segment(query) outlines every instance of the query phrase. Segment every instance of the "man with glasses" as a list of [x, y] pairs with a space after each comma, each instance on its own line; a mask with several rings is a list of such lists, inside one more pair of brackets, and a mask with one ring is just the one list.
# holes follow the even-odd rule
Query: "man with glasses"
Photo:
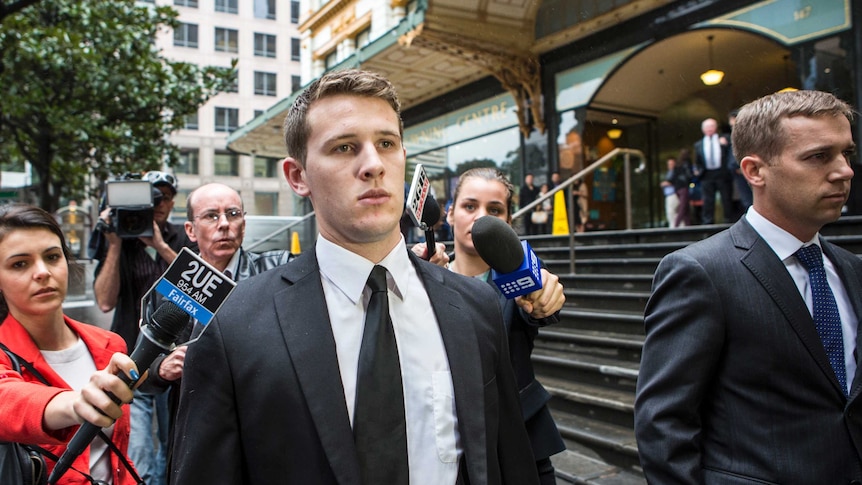
[[[141, 299], [174, 259], [180, 248], [193, 245], [180, 225], [168, 222], [177, 190], [175, 176], [159, 171], [150, 171], [143, 175], [161, 195], [154, 198], [153, 218], [154, 229], [152, 237], [120, 238], [116, 233], [102, 230], [100, 234], [106, 243], [94, 257], [99, 261], [95, 271], [94, 294], [100, 309], [104, 312], [114, 311], [111, 330], [124, 338], [129, 349], [134, 349], [138, 338], [141, 315]], [[128, 454], [145, 482], [149, 485], [164, 485], [166, 481], [166, 465], [168, 429], [168, 405], [166, 393], [154, 395], [137, 390], [131, 408], [131, 429]], [[106, 227], [111, 227], [111, 207], [106, 207], [99, 216]], [[157, 419], [158, 450], [153, 441], [153, 424], [154, 414]]]
[[[242, 249], [246, 223], [242, 200], [239, 193], [230, 187], [219, 183], [211, 183], [195, 189], [187, 198], [187, 220], [184, 224], [186, 234], [191, 241], [197, 244], [201, 258], [235, 281], [239, 281], [288, 262], [293, 256], [288, 250], [275, 250], [259, 253], [248, 252]], [[191, 339], [194, 322], [191, 318], [189, 324], [175, 342], [179, 346], [168, 355], [157, 358], [150, 367], [149, 377], [141, 389], [150, 392], [162, 392], [170, 388], [170, 416], [172, 422], [178, 406], [180, 385], [187, 345], [183, 345]], [[160, 305], [150, 297], [145, 306], [148, 315]], [[168, 447], [170, 464], [170, 451], [173, 447], [171, 438]]]

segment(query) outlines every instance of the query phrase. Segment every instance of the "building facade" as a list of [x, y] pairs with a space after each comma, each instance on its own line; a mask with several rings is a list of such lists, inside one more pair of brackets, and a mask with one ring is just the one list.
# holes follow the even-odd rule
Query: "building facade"
[[199, 186], [211, 182], [223, 183], [240, 191], [247, 213], [258, 215], [288, 215], [295, 212], [293, 194], [283, 178], [279, 156], [258, 156], [254, 153], [236, 153], [227, 148], [226, 141], [231, 132], [263, 113], [279, 100], [288, 96], [300, 86], [300, 69], [299, 0], [155, 0], [147, 3], [171, 6], [179, 12], [179, 29], [162, 31], [156, 41], [166, 58], [208, 66], [229, 67], [233, 59], [237, 59], [237, 74], [232, 92], [221, 93], [211, 99], [199, 109], [196, 115], [188, 118], [185, 127], [171, 136], [171, 141], [181, 148], [182, 164], [169, 169], [176, 173], [180, 185], [174, 209], [180, 220], [185, 217], [186, 199], [189, 192]]
[[[409, 178], [416, 163], [422, 163], [429, 173], [439, 199], [449, 198], [459, 173], [474, 165], [494, 165], [506, 170], [517, 186], [528, 171], [542, 184], [554, 170], [566, 177], [577, 174], [616, 148], [629, 148], [644, 154], [626, 169], [622, 157], [614, 157], [586, 176], [590, 196], [588, 230], [661, 226], [664, 212], [660, 184], [666, 160], [700, 139], [700, 121], [711, 116], [725, 126], [730, 111], [753, 99], [786, 88], [826, 90], [858, 107], [862, 88], [859, 57], [862, 52], [862, 29], [852, 28], [862, 20], [862, 3], [849, 0], [605, 0], [571, 0], [459, 2], [452, 0], [302, 0], [300, 25], [303, 86], [329, 69], [360, 67], [381, 72], [394, 82], [402, 99]], [[288, 96], [229, 136], [226, 143], [233, 151], [283, 157], [283, 143], [272, 135], [294, 98]], [[847, 213], [862, 214], [862, 191], [854, 185]], [[709, 70], [724, 72], [719, 83], [707, 85], [700, 75]]]

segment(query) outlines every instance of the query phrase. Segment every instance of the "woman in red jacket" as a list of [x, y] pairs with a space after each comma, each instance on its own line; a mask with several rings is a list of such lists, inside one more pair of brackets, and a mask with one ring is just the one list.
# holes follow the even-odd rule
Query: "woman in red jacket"
[[[108, 331], [72, 320], [63, 314], [62, 304], [67, 293], [70, 255], [61, 229], [51, 214], [32, 206], [14, 204], [0, 207], [0, 342], [43, 376], [50, 385], [45, 385], [23, 365], [20, 374], [12, 370], [11, 361], [4, 352], [0, 354], [0, 440], [40, 445], [59, 456], [81, 423], [89, 422], [100, 426], [122, 452], [127, 448], [129, 432], [128, 406], [115, 404], [105, 392], [110, 392], [127, 404], [132, 398], [132, 390], [114, 374], [121, 372], [137, 378], [135, 363], [125, 354], [126, 346], [120, 337]], [[80, 471], [109, 484], [124, 485], [136, 483], [127, 470], [98, 436], [57, 484], [85, 484], [89, 482]], [[50, 460], [46, 460], [50, 469], [55, 464]]]

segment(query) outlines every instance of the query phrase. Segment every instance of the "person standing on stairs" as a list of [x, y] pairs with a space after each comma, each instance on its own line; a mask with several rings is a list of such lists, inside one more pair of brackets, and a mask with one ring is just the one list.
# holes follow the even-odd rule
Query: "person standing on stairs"
[[725, 231], [667, 255], [658, 266], [645, 312], [646, 333], [635, 397], [635, 431], [643, 471], [649, 483], [672, 484], [783, 483], [804, 484], [862, 483], [862, 376], [859, 372], [858, 327], [862, 306], [862, 259], [822, 238], [819, 232], [825, 224], [838, 220], [849, 193], [853, 171], [849, 162], [855, 151], [851, 128], [852, 108], [829, 93], [814, 91], [775, 93], [749, 103], [739, 111], [731, 140], [742, 173], [753, 190], [753, 204], [741, 219]]
[[[547, 406], [551, 394], [536, 379], [530, 358], [539, 328], [559, 322], [559, 312], [566, 300], [558, 276], [541, 268], [543, 289], [514, 299], [508, 299], [497, 289], [508, 335], [510, 358], [517, 382], [524, 419], [542, 485], [555, 485], [554, 469], [549, 457], [564, 450], [565, 446]], [[454, 258], [447, 268], [456, 273], [477, 278], [490, 283], [493, 287], [494, 272], [479, 255], [473, 245], [471, 231], [474, 221], [483, 216], [490, 215], [511, 223], [514, 187], [502, 172], [493, 168], [474, 168], [461, 175], [446, 217], [454, 232]], [[425, 252], [424, 243], [413, 246], [413, 251], [421, 257]]]

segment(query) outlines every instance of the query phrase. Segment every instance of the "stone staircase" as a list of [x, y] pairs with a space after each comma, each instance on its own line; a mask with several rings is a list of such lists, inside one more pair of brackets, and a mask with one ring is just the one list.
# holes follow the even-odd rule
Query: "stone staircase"
[[[575, 241], [575, 273], [570, 272], [569, 236], [536, 236], [526, 238], [551, 271], [559, 275], [565, 288], [567, 301], [561, 313], [561, 323], [540, 330], [532, 356], [538, 378], [552, 395], [551, 409], [568, 449], [553, 457], [559, 484], [606, 484], [625, 485], [646, 483], [640, 468], [633, 428], [633, 406], [640, 359], [644, 340], [643, 311], [649, 295], [653, 273], [663, 255], [726, 229], [726, 224], [683, 228], [596, 232], [577, 235]], [[821, 231], [828, 239], [862, 256], [862, 217], [844, 217]]]

